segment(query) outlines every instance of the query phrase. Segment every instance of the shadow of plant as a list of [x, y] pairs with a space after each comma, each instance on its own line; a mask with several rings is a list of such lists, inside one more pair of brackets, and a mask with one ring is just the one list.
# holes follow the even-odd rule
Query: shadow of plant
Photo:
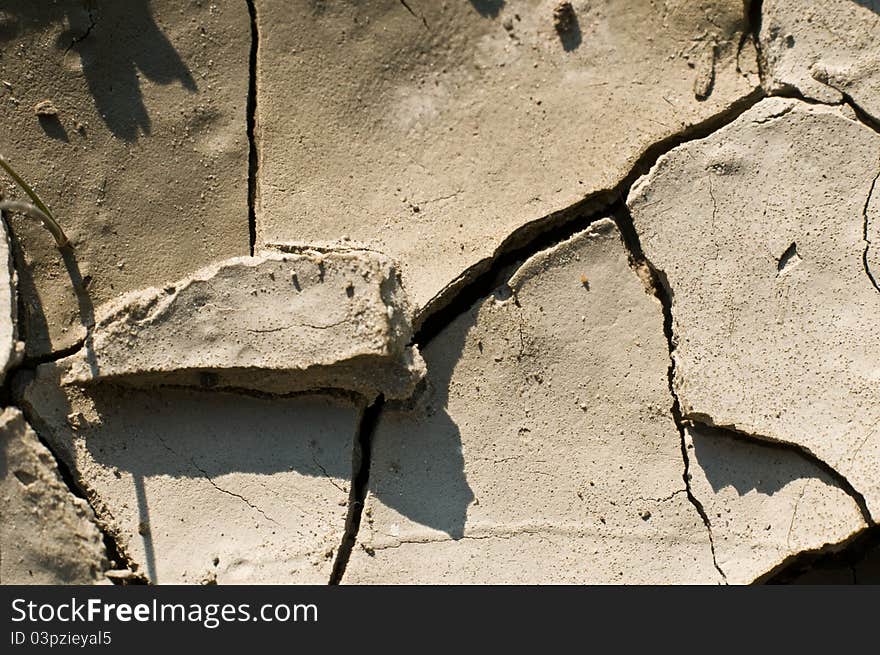
[[[189, 91], [197, 92], [197, 85], [191, 73], [169, 40], [158, 26], [152, 14], [149, 0], [131, 0], [124, 2], [109, 0], [62, 0], [52, 3], [29, 0], [7, 0], [0, 5], [0, 42], [12, 41], [23, 32], [40, 29], [52, 24], [61, 23], [67, 27], [57, 37], [55, 45], [60, 51], [79, 53], [84, 77], [99, 114], [114, 135], [129, 142], [135, 141], [141, 133], [150, 134], [151, 123], [140, 88], [140, 73], [153, 82], [164, 85], [178, 82]], [[65, 138], [56, 129], [50, 136]]]

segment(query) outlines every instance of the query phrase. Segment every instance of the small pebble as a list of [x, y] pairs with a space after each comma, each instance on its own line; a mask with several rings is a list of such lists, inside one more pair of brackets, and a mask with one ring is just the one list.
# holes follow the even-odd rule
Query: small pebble
[[58, 115], [58, 110], [52, 101], [48, 99], [46, 99], [37, 103], [34, 107], [34, 111], [37, 116], [54, 117]]

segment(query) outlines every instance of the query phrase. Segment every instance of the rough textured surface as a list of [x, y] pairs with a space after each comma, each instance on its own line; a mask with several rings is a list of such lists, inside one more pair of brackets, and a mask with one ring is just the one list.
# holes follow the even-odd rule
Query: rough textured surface
[[[80, 324], [91, 321], [91, 307], [129, 290], [164, 284], [215, 260], [249, 253], [247, 186], [248, 145], [245, 116], [248, 84], [249, 23], [246, 2], [178, 2], [174, 0], [134, 0], [130, 2], [67, 0], [54, 1], [8, 0], [0, 9], [0, 88], [2, 151], [22, 176], [33, 185], [64, 226], [76, 247], [76, 256], [63, 261], [48, 234], [32, 220], [13, 218], [12, 225], [22, 251], [17, 253], [28, 353], [32, 355], [67, 346], [84, 335]], [[58, 109], [55, 116], [36, 116], [34, 105], [48, 99]], [[72, 280], [87, 288], [88, 294], [72, 290]]]
[[686, 433], [692, 492], [704, 508], [711, 523], [717, 564], [730, 584], [748, 584], [778, 566], [789, 557], [804, 551], [815, 551], [846, 540], [867, 526], [856, 502], [825, 472], [799, 454], [779, 447], [731, 437], [712, 429], [689, 427]]
[[[868, 582], [877, 578], [880, 504], [880, 190], [880, 5], [873, 0], [477, 0], [446, 2], [423, 0], [132, 0], [10, 0], [0, 3], [1, 151], [53, 208], [76, 248], [59, 252], [37, 222], [6, 214], [11, 248], [0, 238], [0, 262], [13, 260], [0, 292], [0, 402], [17, 404], [61, 462], [60, 473], [14, 409], [7, 409], [0, 502], [3, 506], [0, 580], [31, 581], [241, 583], [340, 582]], [[2, 175], [0, 194], [18, 202], [24, 196]]]
[[161, 289], [149, 289], [130, 293], [98, 310], [95, 330], [71, 365], [66, 383], [108, 380], [139, 386], [163, 384], [244, 389], [280, 393], [332, 388], [358, 392], [370, 399], [383, 392], [389, 398], [407, 398], [424, 374], [424, 364], [416, 348], [409, 346], [411, 312], [395, 266], [386, 258], [373, 252], [349, 250], [336, 252], [268, 253], [222, 261]]
[[59, 388], [60, 369], [54, 364], [40, 366], [33, 381], [22, 375], [18, 396], [40, 430], [77, 476], [102, 522], [138, 570], [155, 583], [324, 583], [328, 581], [335, 547], [340, 543], [345, 522], [353, 438], [360, 411], [351, 401], [315, 396], [271, 400], [181, 389], [123, 390], [100, 386], [88, 391]]
[[511, 279], [512, 297], [490, 297], [457, 319], [425, 348], [431, 390], [413, 411], [385, 412], [374, 435], [369, 497], [356, 546], [344, 582], [536, 583], [541, 582], [607, 583], [716, 582], [722, 580], [713, 565], [708, 532], [686, 494], [680, 437], [670, 414], [671, 397], [667, 385], [668, 350], [663, 336], [661, 308], [631, 269], [614, 223], [604, 220], [570, 240], [529, 260]]
[[764, 61], [765, 84], [770, 92], [784, 91], [792, 87], [805, 96], [827, 103], [840, 103], [846, 95], [876, 120], [880, 120], [880, 3], [869, 0], [764, 0], [762, 4], [761, 50]]
[[94, 515], [85, 501], [72, 495], [60, 477], [53, 456], [39, 441], [19, 410], [8, 408], [0, 416], [0, 546], [0, 584], [91, 584], [101, 580], [107, 564], [102, 536], [94, 522]]
[[875, 520], [880, 514], [880, 376], [877, 326], [880, 319], [880, 292], [866, 271], [864, 227], [878, 205], [868, 202], [880, 169], [880, 136], [839, 109], [783, 99], [767, 99], [709, 137], [674, 149], [634, 188], [628, 200], [646, 257], [665, 274], [673, 296], [672, 313], [675, 338], [675, 384], [684, 415], [768, 439], [798, 444], [841, 473], [865, 499]]
[[398, 0], [324, 3], [256, 0], [259, 41], [257, 141], [259, 152], [257, 240], [263, 243], [287, 240], [327, 242], [344, 235], [377, 248], [400, 260], [413, 299], [421, 307], [489, 256], [517, 229], [570, 206], [592, 193], [616, 187], [647, 147], [723, 111], [753, 90], [755, 59], [750, 41], [740, 42], [744, 21], [742, 0], [647, 2], [643, 0], [571, 2], [577, 23], [560, 36], [554, 28], [555, 0], [470, 1], [408, 3], [415, 16]]

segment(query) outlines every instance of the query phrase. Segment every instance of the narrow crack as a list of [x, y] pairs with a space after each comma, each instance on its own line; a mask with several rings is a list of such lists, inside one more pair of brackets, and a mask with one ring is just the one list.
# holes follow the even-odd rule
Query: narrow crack
[[843, 93], [843, 104], [847, 105], [856, 115], [857, 119], [868, 128], [880, 134], [880, 121], [863, 110], [850, 95]]
[[[238, 499], [245, 503], [249, 507], [261, 515], [267, 520], [277, 525], [281, 525], [277, 521], [269, 516], [266, 512], [242, 495], [219, 486], [208, 473], [205, 469], [198, 465], [194, 458], [191, 457], [187, 460], [194, 469], [199, 472], [204, 479], [215, 489], [220, 492]], [[177, 458], [184, 459], [177, 451], [173, 449], [161, 435], [157, 434], [157, 438], [160, 443], [166, 450]]]
[[259, 46], [259, 33], [258, 20], [255, 0], [246, 0], [250, 20], [251, 42], [249, 56], [249, 77], [248, 94], [246, 106], [246, 129], [249, 146], [248, 175], [248, 215], [250, 256], [254, 255], [257, 235], [256, 206], [259, 199], [258, 185], [259, 163], [258, 145], [256, 138], [257, 110], [257, 77]]
[[330, 483], [334, 487], [338, 490], [343, 493], [350, 493], [350, 489], [348, 491], [339, 485], [330, 474], [327, 469], [323, 466], [313, 454], [312, 459], [317, 468], [321, 471], [323, 475]]
[[873, 179], [863, 209], [863, 238], [865, 245], [862, 255], [862, 261], [864, 270], [875, 289], [880, 293], [880, 285], [871, 270], [869, 262], [869, 253], [872, 243], [869, 236], [869, 228], [870, 222], [868, 213], [871, 202], [877, 183], [880, 178], [880, 169], [877, 174]]
[[349, 493], [348, 509], [343, 537], [339, 546], [329, 581], [329, 585], [339, 585], [342, 580], [359, 532], [363, 510], [368, 490], [372, 451], [372, 440], [385, 404], [385, 398], [381, 395], [365, 408], [362, 413], [352, 452], [352, 475]]
[[406, 0], [399, 0], [405, 9], [415, 18], [420, 19], [426, 29], [430, 29], [426, 19], [425, 19], [424, 15], [417, 14], [410, 6]]
[[266, 512], [242, 495], [219, 486], [207, 472], [206, 470], [199, 466], [193, 458], [190, 458], [189, 461], [194, 468], [209, 482], [213, 488], [222, 493], [238, 499], [245, 503], [249, 507], [261, 515], [267, 520], [276, 525], [280, 525], [276, 520], [269, 516]]
[[615, 187], [591, 194], [570, 206], [527, 223], [510, 234], [498, 247], [493, 255], [471, 267], [443, 289], [421, 309], [415, 319], [413, 343], [423, 347], [428, 343], [457, 317], [467, 311], [479, 300], [490, 295], [497, 288], [503, 286], [520, 264], [533, 255], [556, 245], [589, 227], [594, 222], [613, 213], [625, 199], [632, 185], [652, 168], [659, 158], [671, 150], [685, 143], [706, 137], [737, 119], [743, 113], [767, 96], [762, 89], [756, 89], [716, 115], [652, 144], [645, 149], [629, 171]]
[[673, 328], [672, 305], [673, 293], [664, 274], [653, 266], [651, 262], [644, 256], [636, 230], [627, 206], [622, 202], [614, 217], [630, 255], [630, 262], [634, 269], [645, 266], [652, 276], [652, 287], [656, 297], [661, 303], [663, 314], [663, 329], [667, 342], [669, 353], [669, 366], [667, 370], [668, 387], [672, 402], [670, 411], [680, 436], [680, 446], [684, 469], [682, 476], [688, 500], [693, 505], [706, 527], [714, 567], [727, 584], [727, 577], [717, 560], [713, 531], [710, 519], [702, 504], [694, 494], [691, 487], [690, 459], [687, 450], [685, 431], [685, 422], [682, 414], [680, 402], [674, 385], [676, 361], [674, 355], [676, 344]]
[[64, 52], [65, 55], [69, 53], [71, 49], [75, 48], [80, 43], [89, 37], [97, 22], [91, 8], [87, 8], [87, 12], [89, 19], [89, 24], [84, 33], [78, 36], [74, 37]]
[[683, 493], [687, 493], [688, 489], [684, 487], [683, 489], [679, 489], [664, 497], [655, 498], [653, 497], [638, 497], [631, 499], [626, 502], [626, 505], [630, 506], [639, 503], [656, 503], [660, 504], [668, 502], [675, 498], [677, 496]]

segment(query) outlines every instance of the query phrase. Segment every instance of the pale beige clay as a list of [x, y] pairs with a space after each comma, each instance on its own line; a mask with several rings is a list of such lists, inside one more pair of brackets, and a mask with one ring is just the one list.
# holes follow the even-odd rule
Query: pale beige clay
[[585, 232], [528, 260], [511, 278], [509, 298], [503, 287], [454, 321], [426, 347], [430, 389], [413, 410], [385, 412], [374, 435], [368, 497], [356, 547], [345, 576], [345, 582], [568, 583], [749, 583], [777, 567], [790, 555], [844, 541], [865, 526], [855, 501], [819, 468], [798, 454], [692, 432], [687, 433], [688, 481], [709, 525], [688, 497], [681, 437], [673, 420], [667, 374], [669, 358], [660, 305], [643, 283], [646, 272], [632, 269], [614, 223], [602, 219]]
[[661, 307], [629, 266], [627, 252], [613, 223], [604, 219], [585, 232], [529, 260], [509, 281], [513, 295], [489, 297], [455, 320], [426, 347], [430, 390], [414, 410], [384, 412], [373, 440], [369, 493], [356, 546], [344, 582], [566, 583], [717, 583], [723, 580], [713, 564], [708, 532], [686, 494], [680, 436], [670, 414], [671, 398], [667, 385], [668, 352], [663, 334]]
[[[83, 325], [91, 324], [93, 308], [129, 290], [162, 285], [214, 261], [249, 254], [248, 207], [248, 144], [246, 124], [250, 27], [246, 2], [179, 2], [175, 0], [124, 2], [44, 2], [7, 0], [0, 11], [0, 103], [0, 151], [39, 194], [65, 228], [75, 247], [75, 256], [62, 259], [48, 233], [33, 220], [14, 216], [10, 220], [23, 252], [17, 261], [24, 310], [21, 318], [30, 356], [70, 346], [84, 335]], [[24, 195], [3, 177], [2, 184], [7, 197]], [[34, 110], [46, 100], [55, 110], [47, 115]]]
[[97, 311], [96, 327], [85, 345], [71, 361], [65, 383], [112, 382], [145, 387], [157, 384], [245, 389], [283, 394], [318, 389], [340, 389], [356, 392], [371, 399], [381, 393], [390, 398], [406, 398], [424, 374], [424, 364], [416, 348], [409, 345], [411, 311], [395, 265], [382, 255], [368, 251], [351, 250], [336, 252], [265, 253], [223, 261], [162, 288], [129, 293]]
[[49, 363], [20, 381], [18, 401], [38, 418], [35, 425], [77, 477], [103, 524], [129, 559], [128, 565], [154, 583], [326, 583], [330, 577], [334, 555], [344, 533], [353, 442], [361, 409], [349, 400], [310, 395], [293, 398], [256, 398], [219, 392], [166, 388], [124, 391], [101, 385], [87, 390], [60, 386], [61, 369]]
[[784, 92], [793, 89], [807, 97], [826, 103], [839, 103], [847, 97], [876, 120], [880, 120], [880, 5], [870, 0], [764, 0], [762, 4], [762, 19], [760, 36], [761, 50], [765, 63], [765, 84], [769, 92]]
[[730, 584], [749, 584], [773, 571], [789, 558], [802, 552], [829, 550], [851, 538], [867, 526], [857, 504], [828, 474], [795, 452], [751, 440], [733, 437], [708, 428], [688, 427], [686, 433], [692, 491], [703, 507], [711, 524], [717, 562]]
[[864, 498], [875, 521], [880, 513], [880, 388], [878, 381], [880, 302], [877, 271], [865, 266], [865, 224], [877, 226], [878, 202], [871, 197], [880, 168], [880, 136], [844, 110], [777, 98], [765, 100], [710, 137], [683, 145], [664, 156], [631, 193], [628, 201], [645, 255], [664, 274], [672, 291], [673, 330], [675, 337], [675, 385], [685, 417], [734, 428], [754, 437], [797, 444], [839, 472]]
[[486, 262], [516, 231], [544, 218], [541, 228], [553, 223], [552, 215], [599, 191], [614, 189], [629, 173], [639, 156], [652, 145], [723, 112], [752, 92], [758, 80], [751, 40], [741, 40], [744, 23], [742, 0], [650, 3], [643, 0], [572, 2], [576, 28], [568, 16], [562, 35], [553, 25], [557, 0], [511, 0], [499, 3], [457, 2], [410, 2], [415, 16], [398, 0], [371, 0], [355, 3], [319, 3], [255, 0], [259, 31], [257, 143], [259, 154], [257, 237], [259, 244], [283, 241], [334, 242], [343, 235], [381, 250], [400, 261], [414, 302], [423, 308], [445, 290], [441, 303]]
[[[11, 2], [0, 11], [1, 152], [41, 195], [70, 235], [74, 249], [61, 252], [36, 221], [12, 214], [0, 221], [0, 379], [10, 406], [0, 416], [0, 583], [328, 583], [410, 583], [739, 584], [767, 580], [800, 554], [833, 552], [857, 540], [880, 515], [880, 138], [880, 11], [865, 1], [579, 0], [287, 2]], [[878, 573], [876, 552], [823, 579], [871, 579]], [[365, 500], [350, 486], [369, 470]], [[3, 198], [24, 199], [3, 176]], [[748, 13], [761, 4], [759, 35]]]
[[72, 495], [60, 477], [55, 460], [26, 422], [20, 411], [8, 407], [0, 416], [0, 547], [0, 584], [93, 584], [102, 580], [108, 565], [102, 535], [95, 523], [94, 514], [85, 501]]

